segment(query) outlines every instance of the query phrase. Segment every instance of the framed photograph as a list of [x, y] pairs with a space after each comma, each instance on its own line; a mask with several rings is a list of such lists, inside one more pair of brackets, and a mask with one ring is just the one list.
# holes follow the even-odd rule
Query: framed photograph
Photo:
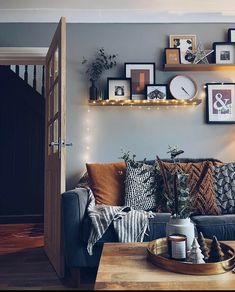
[[229, 28], [228, 31], [228, 42], [235, 42], [235, 28]]
[[107, 78], [107, 91], [108, 99], [113, 100], [127, 100], [131, 99], [132, 94], [131, 93], [131, 78]]
[[182, 64], [189, 64], [193, 62], [194, 58], [191, 51], [196, 49], [196, 35], [170, 35], [169, 44], [170, 48], [178, 48], [180, 49], [181, 61]]
[[214, 57], [214, 63], [219, 64], [231, 64], [235, 63], [235, 42], [215, 42], [213, 43]]
[[206, 97], [207, 119], [207, 123], [219, 123], [223, 124], [226, 123], [235, 123], [235, 83], [207, 83], [206, 86]]
[[149, 100], [163, 100], [167, 98], [167, 85], [165, 84], [147, 84], [146, 87], [146, 99]]
[[140, 100], [145, 99], [145, 85], [148, 84], [154, 84], [155, 82], [155, 63], [125, 63], [124, 66], [125, 75], [127, 78], [131, 78], [132, 88], [132, 99]]
[[178, 48], [165, 48], [165, 64], [180, 64], [181, 62], [180, 49]]

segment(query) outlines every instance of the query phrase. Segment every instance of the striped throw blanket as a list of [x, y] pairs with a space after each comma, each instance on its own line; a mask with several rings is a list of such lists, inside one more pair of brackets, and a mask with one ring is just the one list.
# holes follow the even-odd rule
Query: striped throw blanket
[[154, 213], [150, 211], [148, 212], [140, 210], [135, 210], [128, 206], [120, 206], [100, 205], [96, 205], [94, 196], [92, 191], [89, 187], [88, 190], [89, 195], [88, 202], [88, 209], [87, 207], [88, 215], [91, 220], [91, 228], [90, 235], [88, 241], [87, 250], [90, 255], [94, 254], [93, 253], [93, 247], [96, 242], [101, 238], [112, 222], [117, 235], [119, 242], [143, 242], [144, 236], [149, 228], [149, 218], [154, 217]]

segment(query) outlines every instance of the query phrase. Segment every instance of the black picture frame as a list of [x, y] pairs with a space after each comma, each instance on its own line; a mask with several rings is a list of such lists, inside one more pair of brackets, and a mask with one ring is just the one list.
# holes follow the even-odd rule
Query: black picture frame
[[206, 122], [210, 124], [235, 124], [235, 83], [206, 83]]
[[235, 64], [235, 42], [215, 42], [213, 43], [214, 57], [214, 63], [217, 64]]
[[145, 87], [145, 98], [148, 100], [166, 100], [168, 95], [168, 85], [166, 84], [147, 84]]
[[165, 48], [164, 51], [165, 60], [165, 64], [181, 64], [181, 57], [180, 48]]
[[229, 28], [228, 31], [228, 42], [235, 42], [235, 28]]
[[107, 99], [112, 100], [131, 100], [132, 98], [132, 93], [131, 78], [124, 78], [108, 77], [107, 80]]
[[126, 78], [131, 78], [132, 86], [132, 99], [138, 100], [142, 100], [145, 99], [145, 85], [148, 84], [154, 84], [155, 82], [155, 63], [151, 63], [147, 62], [148, 63], [142, 62], [127, 62], [125, 63], [124, 64], [124, 73]]

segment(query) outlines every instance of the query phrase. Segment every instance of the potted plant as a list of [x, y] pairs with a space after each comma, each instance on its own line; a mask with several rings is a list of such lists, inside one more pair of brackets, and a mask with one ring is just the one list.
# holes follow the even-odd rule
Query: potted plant
[[[189, 193], [195, 190], [189, 190], [188, 179], [188, 174], [184, 172], [180, 169], [178, 169], [172, 174], [166, 171], [164, 167], [163, 163], [157, 155], [157, 160], [158, 164], [163, 180], [164, 187], [163, 194], [166, 198], [167, 207], [171, 214], [169, 221], [166, 227], [166, 235], [177, 234], [183, 234], [187, 236], [187, 249], [189, 250], [195, 236], [194, 225], [190, 220], [190, 216], [192, 213], [191, 194]], [[176, 157], [184, 152], [183, 150], [179, 150], [178, 147], [169, 147], [168, 153], [171, 153], [171, 158], [175, 164], [176, 160]]]
[[107, 54], [104, 49], [105, 48], [101, 48], [97, 50], [95, 57], [95, 59], [89, 62], [88, 61], [85, 57], [83, 57], [82, 64], [87, 66], [86, 73], [89, 77], [90, 83], [91, 81], [91, 86], [89, 91], [90, 95], [90, 99], [93, 100], [97, 99], [97, 88], [95, 83], [100, 77], [105, 70], [108, 70], [112, 68], [117, 64], [116, 62], [117, 54]]

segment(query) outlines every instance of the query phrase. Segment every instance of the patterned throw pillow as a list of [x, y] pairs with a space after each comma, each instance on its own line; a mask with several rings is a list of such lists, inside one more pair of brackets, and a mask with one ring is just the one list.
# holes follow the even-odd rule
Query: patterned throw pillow
[[235, 213], [235, 163], [229, 163], [221, 165], [215, 166], [214, 167], [214, 178], [215, 192], [217, 200], [218, 206], [220, 207], [222, 215], [223, 214], [228, 214]]
[[128, 162], [127, 163], [126, 175], [125, 186], [125, 205], [131, 207], [136, 210], [143, 210], [147, 211], [156, 209], [156, 196], [152, 186], [154, 182], [155, 178], [155, 171], [153, 165], [149, 165], [142, 163], [137, 163], [134, 165]]
[[[213, 171], [213, 167], [215, 163], [207, 161], [202, 162], [194, 163], [170, 163], [162, 162], [166, 170], [172, 173], [178, 169], [182, 169], [181, 170], [189, 175], [188, 181], [190, 189], [190, 194], [192, 197], [192, 205], [193, 203], [192, 209], [195, 210], [193, 214], [210, 215], [217, 215], [221, 213], [217, 203], [214, 187]], [[200, 186], [198, 190], [193, 194], [191, 192], [196, 184], [197, 184], [198, 180], [201, 180]], [[208, 167], [205, 176], [202, 172], [205, 165]]]

